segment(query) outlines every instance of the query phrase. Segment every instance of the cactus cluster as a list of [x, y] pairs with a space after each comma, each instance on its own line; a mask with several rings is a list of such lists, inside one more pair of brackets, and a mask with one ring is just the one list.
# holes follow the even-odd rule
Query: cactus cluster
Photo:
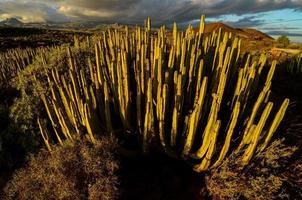
[[37, 53], [40, 49], [34, 50], [36, 49], [28, 48], [26, 49], [14, 49], [0, 54], [0, 84], [1, 86], [7, 84], [7, 83], [10, 79], [15, 77], [17, 76], [19, 71], [23, 70], [24, 68], [30, 64], [31, 64]]
[[[168, 32], [164, 26], [156, 31], [151, 29], [151, 20], [147, 20], [144, 28], [137, 26], [132, 29], [126, 26], [124, 30], [108, 30], [102, 33], [95, 45], [95, 58], [87, 58], [87, 67], [77, 65], [77, 59], [73, 56], [71, 48], [68, 48], [69, 62], [68, 74], [64, 76], [54, 69], [48, 74], [48, 80], [51, 91], [50, 96], [42, 95], [42, 99], [53, 127], [55, 138], [61, 144], [66, 140], [74, 140], [77, 136], [85, 135], [92, 143], [96, 134], [103, 132], [114, 133], [118, 130], [132, 133], [136, 135], [144, 153], [148, 152], [151, 147], [158, 147], [169, 155], [180, 157], [191, 162], [195, 171], [201, 172], [220, 165], [226, 156], [232, 151], [236, 151], [242, 154], [242, 165], [248, 164], [254, 154], [261, 151], [267, 146], [280, 123], [289, 104], [289, 100], [285, 99], [282, 105], [275, 108], [270, 100], [270, 91], [272, 78], [276, 67], [276, 62], [272, 63], [271, 67], [266, 67], [266, 56], [262, 54], [258, 61], [252, 61], [251, 56], [240, 56], [240, 39], [230, 33], [224, 33], [220, 30], [209, 35], [204, 33], [205, 25], [203, 15], [200, 22], [199, 30], [194, 30], [191, 25], [182, 33], [174, 22], [171, 38], [167, 38]], [[51, 150], [51, 139], [45, 126], [39, 119], [39, 124], [43, 138], [49, 150]]]

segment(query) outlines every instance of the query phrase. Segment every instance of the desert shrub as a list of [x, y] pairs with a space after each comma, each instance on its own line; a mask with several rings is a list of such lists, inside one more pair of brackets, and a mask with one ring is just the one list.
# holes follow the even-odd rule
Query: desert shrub
[[[36, 148], [40, 147], [41, 142], [39, 133], [38, 135], [33, 132], [20, 133], [20, 127], [11, 120], [8, 115], [9, 111], [4, 105], [0, 105], [0, 122], [1, 120], [0, 127], [0, 174], [19, 166], [24, 160], [24, 156], [26, 152], [33, 152]], [[35, 131], [38, 133], [38, 130]]]
[[302, 45], [297, 43], [293, 43], [289, 45], [288, 48], [293, 49], [301, 49], [302, 47]]
[[39, 109], [37, 103], [38, 102], [33, 99], [36, 98], [32, 95], [28, 95], [23, 91], [22, 91], [19, 97], [15, 99], [14, 103], [10, 108], [10, 114], [9, 112], [10, 117], [15, 124], [16, 124], [16, 128], [19, 129], [20, 132], [24, 133], [28, 131], [33, 131], [35, 128], [35, 123], [33, 123], [33, 120], [37, 113], [39, 113]]
[[[38, 129], [34, 129], [33, 122], [31, 119], [30, 123], [24, 122], [31, 117], [33, 112], [26, 111], [35, 103], [23, 100], [18, 104], [18, 108], [14, 111], [19, 114], [13, 116], [19, 116], [16, 118], [11, 118], [11, 107], [14, 103], [14, 99], [19, 95], [17, 90], [14, 88], [7, 88], [0, 91], [0, 97], [0, 175], [5, 172], [19, 166], [24, 160], [24, 156], [25, 152], [31, 152], [35, 149], [40, 146], [41, 141]], [[26, 104], [21, 102], [28, 102]]]
[[36, 155], [30, 155], [27, 166], [15, 172], [12, 179], [7, 185], [4, 190], [6, 199], [14, 199], [25, 200], [30, 199], [34, 200], [53, 199], [70, 199], [75, 200], [85, 199], [96, 200], [101, 199], [108, 200], [117, 198], [117, 190], [118, 178], [115, 173], [118, 168], [118, 163], [113, 152], [115, 146], [115, 139], [107, 137], [97, 141], [94, 145], [84, 140], [79, 140], [73, 143], [65, 144], [64, 147], [59, 146], [54, 148], [51, 154], [47, 150], [42, 150]]
[[282, 191], [282, 187], [286, 182], [282, 173], [287, 170], [288, 160], [297, 149], [296, 147], [290, 147], [283, 144], [283, 140], [276, 140], [264, 151], [256, 155], [254, 160], [249, 165], [244, 168], [238, 167], [239, 163], [238, 154], [233, 154], [226, 159], [221, 166], [216, 169], [213, 169], [206, 177], [206, 187], [211, 195], [220, 199], [238, 199], [242, 198], [251, 199], [268, 199], [282, 198], [286, 197], [287, 193]]

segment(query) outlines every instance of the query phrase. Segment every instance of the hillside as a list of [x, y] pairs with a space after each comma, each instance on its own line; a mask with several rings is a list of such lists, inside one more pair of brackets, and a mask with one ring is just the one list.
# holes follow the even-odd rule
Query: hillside
[[[221, 29], [226, 32], [230, 32], [238, 36], [243, 39], [255, 40], [264, 41], [274, 41], [274, 39], [268, 35], [262, 32], [255, 29], [247, 28], [242, 29], [240, 28], [234, 28], [222, 23], [218, 22], [214, 23], [210, 23], [206, 24], [205, 29], [205, 33], [209, 33], [208, 34], [214, 31], [218, 32], [217, 31], [221, 28]], [[194, 29], [197, 31], [198, 31], [198, 29]]]
[[[205, 34], [208, 35], [213, 33], [213, 31], [218, 32], [220, 28], [221, 28], [223, 32], [230, 32], [240, 38], [242, 42], [241, 43], [241, 47], [242, 45], [241, 51], [242, 53], [249, 52], [253, 54], [254, 53], [260, 51], [258, 50], [265, 51], [269, 51], [273, 45], [274, 45], [275, 41], [272, 37], [262, 32], [255, 29], [247, 28], [234, 28], [225, 24], [218, 22], [216, 23], [209, 23], [205, 25]], [[168, 40], [171, 40], [172, 36], [172, 32], [168, 32], [167, 37], [168, 35]], [[194, 28], [194, 31], [197, 32], [199, 31], [199, 28]]]
[[253, 35], [259, 37], [257, 38], [262, 38], [270, 40], [274, 40], [275, 39], [270, 36], [262, 32], [255, 29], [247, 28], [244, 29], [242, 29], [244, 32], [250, 34], [248, 35]]
[[8, 18], [0, 22], [0, 28], [3, 27], [8, 28], [6, 27], [21, 28], [37, 28], [42, 29], [40, 28], [46, 29], [59, 30], [57, 29], [64, 30], [88, 30], [93, 29], [91, 30], [98, 29], [102, 29], [108, 25], [98, 21], [84, 21], [64, 22], [56, 22], [52, 21], [40, 22], [36, 22], [24, 23], [16, 18]]
[[20, 48], [27, 48], [31, 47], [32, 48], [41, 47], [57, 45], [61, 45], [65, 43], [69, 43], [73, 42], [75, 35], [80, 35], [84, 37], [91, 34], [87, 32], [76, 31], [70, 30], [57, 30], [47, 29], [31, 28], [27, 28], [7, 26], [0, 26], [0, 53], [9, 49]]
[[[19, 20], [15, 18], [8, 18], [0, 22], [0, 26], [21, 27], [35, 28], [56, 29], [60, 29], [85, 30], [97, 30], [102, 29], [105, 27], [112, 26], [112, 28], [116, 28], [116, 24], [107, 25], [96, 21], [78, 22], [55, 23], [54, 22], [42, 23], [24, 23]], [[214, 23], [210, 23], [206, 24], [205, 28], [205, 32], [208, 34], [214, 31], [218, 31], [221, 27], [223, 31], [224, 31], [233, 33], [241, 38], [256, 41], [269, 41], [271, 42], [275, 40], [268, 35], [262, 32], [255, 29], [247, 28], [234, 28], [225, 24], [218, 22]], [[198, 31], [198, 27], [194, 30]]]
[[19, 27], [24, 25], [23, 22], [22, 22], [16, 18], [8, 18], [2, 21], [0, 21], [0, 26], [10, 26]]

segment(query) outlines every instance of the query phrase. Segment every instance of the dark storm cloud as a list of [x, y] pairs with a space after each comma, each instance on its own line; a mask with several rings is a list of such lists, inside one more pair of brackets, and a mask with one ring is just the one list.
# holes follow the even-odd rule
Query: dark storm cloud
[[140, 0], [103, 0], [99, 1], [91, 0], [65, 0], [66, 4], [67, 4], [79, 7], [91, 9], [95, 10], [102, 9], [114, 10], [116, 11], [128, 9], [137, 4], [141, 2]]
[[[73, 20], [97, 20], [110, 22], [141, 23], [148, 15], [152, 18], [154, 22], [158, 24], [176, 21], [180, 22], [187, 22], [199, 18], [200, 14], [205, 14], [209, 17], [216, 17], [221, 15], [230, 14], [241, 15], [249, 13], [251, 14], [287, 8], [302, 10], [302, 0], [29, 0], [21, 1], [17, 0], [7, 1], [0, 0], [0, 9], [3, 10], [0, 18], [7, 16], [18, 16], [25, 19], [34, 18], [30, 15], [37, 15], [39, 19], [59, 21], [70, 19]], [[261, 23], [251, 19], [247, 22], [239, 21], [245, 26], [255, 23]]]
[[230, 21], [226, 21], [224, 20], [220, 22], [223, 22], [233, 27], [241, 28], [254, 27], [260, 26], [266, 23], [265, 20], [263, 20], [256, 18], [259, 16], [247, 16], [249, 17], [245, 17], [240, 19], [236, 21], [228, 22]]
[[[263, 29], [267, 31], [279, 31], [280, 29], [280, 27], [264, 27]], [[283, 29], [290, 30], [300, 30], [300, 27], [282, 27]]]
[[176, 1], [168, 0], [153, 0], [149, 1], [145, 0], [128, 0], [124, 1], [118, 0], [102, 0], [97, 2], [90, 0], [84, 2], [83, 0], [77, 0], [73, 1], [69, 0], [66, 0], [60, 3], [59, 10], [66, 15], [73, 18], [103, 20], [107, 20], [129, 23], [141, 23], [145, 18], [149, 16], [152, 18], [153, 22], [164, 23], [167, 21], [178, 20], [176, 19], [181, 18], [186, 19], [189, 15], [191, 19], [199, 15], [200, 15], [201, 11], [199, 9], [198, 15], [194, 14], [195, 15], [189, 14], [193, 12], [198, 8], [194, 8], [194, 4], [192, 1], [174, 0]]
[[240, 15], [250, 13], [257, 13], [261, 12], [270, 11], [287, 8], [300, 9], [301, 9], [302, 5], [302, 4], [301, 0], [224, 0], [216, 4], [211, 7], [211, 11], [213, 15], [224, 13], [231, 14], [235, 14]]
[[273, 36], [278, 35], [284, 35], [288, 36], [292, 37], [290, 36], [295, 37], [302, 37], [302, 33], [297, 33], [285, 31], [270, 31], [266, 33]]

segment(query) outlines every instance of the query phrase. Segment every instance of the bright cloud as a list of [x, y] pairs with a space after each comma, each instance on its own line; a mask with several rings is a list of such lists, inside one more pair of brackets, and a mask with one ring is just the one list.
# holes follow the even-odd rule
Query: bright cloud
[[140, 21], [149, 16], [158, 23], [165, 23], [168, 21], [178, 21], [183, 22], [193, 20], [197, 18], [202, 13], [206, 14], [213, 17], [228, 14], [243, 15], [243, 14], [263, 12], [288, 8], [302, 10], [302, 0], [0, 0], [0, 19], [9, 16], [16, 16], [22, 19], [31, 20], [37, 19], [39, 21], [43, 20], [62, 21], [69, 19], [72, 20], [98, 20], [127, 22], [128, 23]]

